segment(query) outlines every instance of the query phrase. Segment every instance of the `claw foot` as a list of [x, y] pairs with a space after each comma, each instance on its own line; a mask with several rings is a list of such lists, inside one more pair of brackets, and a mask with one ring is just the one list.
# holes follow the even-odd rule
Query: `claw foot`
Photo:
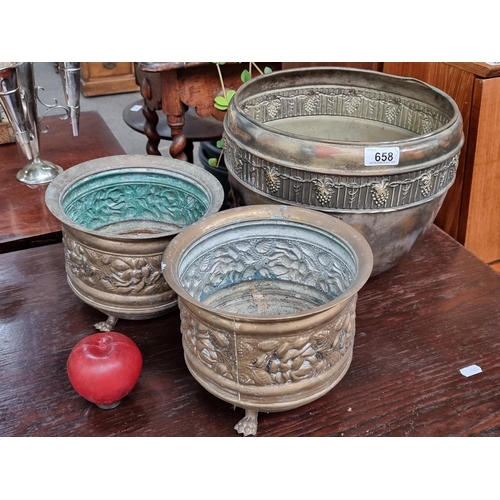
[[235, 426], [234, 428], [237, 432], [246, 436], [252, 435], [256, 435], [257, 431], [258, 421], [258, 411], [246, 409], [245, 412], [245, 417], [240, 420]]
[[119, 318], [109, 315], [106, 321], [99, 322], [95, 324], [94, 323], [94, 328], [103, 332], [108, 332], [113, 331], [116, 324]]

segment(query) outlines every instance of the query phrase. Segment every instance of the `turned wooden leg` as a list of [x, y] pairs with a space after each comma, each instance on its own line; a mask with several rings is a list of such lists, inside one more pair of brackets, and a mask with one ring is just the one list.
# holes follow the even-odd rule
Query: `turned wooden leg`
[[171, 130], [172, 142], [169, 150], [172, 157], [179, 160], [188, 161], [188, 158], [185, 152], [185, 149], [187, 144], [187, 140], [183, 133], [183, 128], [185, 123], [185, 119], [184, 114], [180, 115], [167, 115], [167, 122]]
[[158, 148], [161, 138], [157, 131], [158, 117], [157, 112], [151, 109], [146, 105], [144, 105], [142, 111], [144, 116], [146, 120], [144, 126], [144, 132], [148, 139], [146, 147], [146, 151], [148, 155], [157, 155], [162, 156]]

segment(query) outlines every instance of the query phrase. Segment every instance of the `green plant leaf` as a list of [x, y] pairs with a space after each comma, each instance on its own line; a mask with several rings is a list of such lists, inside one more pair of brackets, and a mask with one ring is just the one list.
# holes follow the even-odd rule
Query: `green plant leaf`
[[226, 105], [228, 104], [228, 100], [226, 97], [222, 96], [216, 96], [214, 99], [215, 103], [221, 105]]
[[214, 106], [215, 108], [220, 110], [223, 111], [227, 110], [228, 104], [229, 103], [227, 99], [223, 96], [216, 96], [214, 99]]
[[236, 92], [235, 90], [230, 90], [226, 92], [226, 97], [222, 96], [216, 96], [214, 99], [214, 107], [222, 111], [228, 110], [227, 109], [230, 101]]
[[209, 158], [208, 161], [209, 166], [216, 167], [217, 165], [217, 159], [215, 158]]
[[242, 71], [241, 78], [241, 79], [243, 83], [245, 83], [251, 79], [251, 73], [246, 69]]
[[268, 67], [265, 67], [264, 70], [264, 74], [267, 74], [272, 73], [272, 69]]
[[219, 139], [216, 143], [216, 146], [220, 149], [222, 149], [224, 145], [224, 141], [223, 139]]

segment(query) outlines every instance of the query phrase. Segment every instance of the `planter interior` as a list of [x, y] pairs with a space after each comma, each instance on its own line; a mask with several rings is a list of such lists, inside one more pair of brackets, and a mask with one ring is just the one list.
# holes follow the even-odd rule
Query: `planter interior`
[[71, 221], [85, 229], [95, 231], [100, 234], [113, 237], [140, 238], [144, 236], [163, 234], [175, 234], [185, 227], [195, 222], [207, 213], [211, 201], [210, 196], [202, 186], [176, 172], [167, 172], [159, 170], [129, 167], [125, 169], [119, 169], [95, 173], [73, 183], [64, 193], [61, 199], [61, 209]]

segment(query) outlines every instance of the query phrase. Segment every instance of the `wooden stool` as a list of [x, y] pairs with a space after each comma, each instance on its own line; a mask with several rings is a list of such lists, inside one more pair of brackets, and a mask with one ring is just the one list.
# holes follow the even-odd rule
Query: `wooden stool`
[[[185, 114], [185, 124], [183, 130], [186, 140], [185, 152], [187, 157], [187, 162], [194, 163], [193, 154], [194, 146], [194, 142], [217, 140], [222, 137], [223, 129], [222, 122], [212, 117], [204, 118], [200, 117], [191, 107]], [[143, 100], [141, 99], [126, 107], [123, 112], [123, 118], [126, 124], [136, 131], [145, 134], [145, 129], [146, 119], [143, 113]], [[168, 140], [172, 140], [171, 130], [167, 123], [165, 114], [157, 110], [158, 122], [156, 130], [161, 139]]]

